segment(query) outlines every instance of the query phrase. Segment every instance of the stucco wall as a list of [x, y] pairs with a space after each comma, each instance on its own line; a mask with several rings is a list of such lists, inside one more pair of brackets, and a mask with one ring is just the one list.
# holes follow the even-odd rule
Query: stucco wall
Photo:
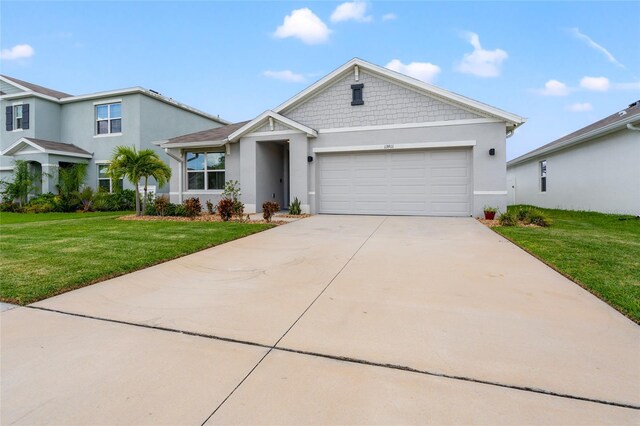
[[[338, 81], [302, 104], [281, 113], [285, 116], [317, 130], [331, 128], [423, 122], [479, 118], [476, 114], [467, 111], [424, 95], [366, 72], [360, 72], [359, 81], [355, 82], [354, 73], [350, 72]], [[352, 94], [351, 84], [364, 84], [363, 93], [364, 105], [351, 106]]]
[[284, 160], [283, 150], [287, 148], [280, 143], [272, 142], [257, 142], [256, 147], [256, 210], [261, 212], [263, 203], [267, 201], [273, 201], [278, 202], [281, 207], [283, 207], [284, 183]]
[[[3, 150], [7, 148], [23, 137], [35, 137], [35, 109], [35, 98], [31, 97], [17, 100], [0, 100], [0, 150]], [[30, 112], [29, 129], [24, 129], [8, 131], [6, 129], [6, 116], [5, 111], [7, 106], [19, 105], [18, 104], [30, 104]], [[0, 156], [0, 167], [9, 167], [13, 165], [13, 157]], [[3, 179], [10, 174], [5, 172], [2, 176]]]
[[[476, 145], [472, 148], [473, 158], [473, 188], [474, 189], [472, 215], [481, 216], [484, 205], [490, 205], [498, 208], [502, 211], [506, 211], [506, 166], [505, 160], [506, 150], [505, 127], [504, 123], [484, 123], [477, 124], [386, 130], [364, 131], [355, 131], [335, 133], [320, 133], [318, 139], [310, 139], [308, 155], [312, 155], [313, 148], [395, 144], [401, 144], [475, 140]], [[317, 172], [315, 157], [313, 162], [309, 164], [309, 173], [310, 177], [309, 192], [316, 193]], [[317, 208], [316, 194], [311, 194], [312, 212]], [[489, 148], [494, 148], [497, 153], [493, 156], [489, 155]], [[292, 172], [292, 182], [296, 179]], [[482, 192], [490, 192], [493, 194], [482, 194]]]
[[[640, 169], [638, 165], [640, 158], [640, 133], [625, 129], [545, 156], [539, 156], [523, 163], [508, 168], [508, 179], [514, 182], [515, 188], [509, 188], [509, 199], [516, 204], [528, 204], [548, 208], [556, 208], [574, 210], [585, 210], [614, 213], [640, 214]], [[545, 193], [540, 192], [539, 161], [547, 160], [547, 189]]]

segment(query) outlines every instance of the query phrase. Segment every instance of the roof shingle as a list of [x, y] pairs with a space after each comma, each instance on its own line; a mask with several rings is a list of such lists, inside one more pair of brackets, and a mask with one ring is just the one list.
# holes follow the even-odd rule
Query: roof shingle
[[181, 143], [212, 141], [218, 141], [226, 139], [229, 135], [249, 122], [250, 121], [244, 121], [206, 130], [184, 135], [169, 139], [165, 144], [167, 145]]
[[51, 89], [24, 81], [11, 77], [4, 75], [1, 76], [5, 78], [32, 91], [59, 99], [69, 97], [73, 95], [66, 93], [62, 92]]
[[29, 138], [25, 137], [24, 139], [26, 139], [35, 144], [47, 150], [52, 150], [72, 153], [92, 155], [93, 154], [89, 152], [72, 144], [51, 141], [33, 138]]

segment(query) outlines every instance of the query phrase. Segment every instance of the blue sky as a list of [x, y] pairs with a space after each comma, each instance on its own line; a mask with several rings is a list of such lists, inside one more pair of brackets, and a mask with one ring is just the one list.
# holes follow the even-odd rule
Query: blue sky
[[276, 106], [354, 56], [384, 66], [390, 66], [447, 89], [529, 118], [508, 142], [508, 158], [512, 158], [617, 111], [640, 98], [639, 2], [352, 2], [150, 2], [16, 2], [3, 0], [0, 4], [0, 69], [1, 73], [76, 95], [133, 86], [149, 87], [175, 99], [231, 121], [248, 119]]

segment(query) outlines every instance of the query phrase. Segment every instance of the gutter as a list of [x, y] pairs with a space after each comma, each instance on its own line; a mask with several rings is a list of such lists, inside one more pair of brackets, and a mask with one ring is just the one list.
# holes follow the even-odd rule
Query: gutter
[[630, 123], [628, 123], [626, 127], [627, 127], [627, 129], [634, 131], [640, 131], [640, 127], [638, 127]]

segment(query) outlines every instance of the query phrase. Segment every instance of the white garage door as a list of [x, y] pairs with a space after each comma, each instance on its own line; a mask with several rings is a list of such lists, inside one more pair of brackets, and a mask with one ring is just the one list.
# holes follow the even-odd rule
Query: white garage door
[[471, 210], [472, 152], [468, 147], [463, 149], [442, 149], [340, 153], [322, 154], [318, 156], [318, 200], [320, 213], [347, 214], [418, 215], [443, 216], [470, 216]]

